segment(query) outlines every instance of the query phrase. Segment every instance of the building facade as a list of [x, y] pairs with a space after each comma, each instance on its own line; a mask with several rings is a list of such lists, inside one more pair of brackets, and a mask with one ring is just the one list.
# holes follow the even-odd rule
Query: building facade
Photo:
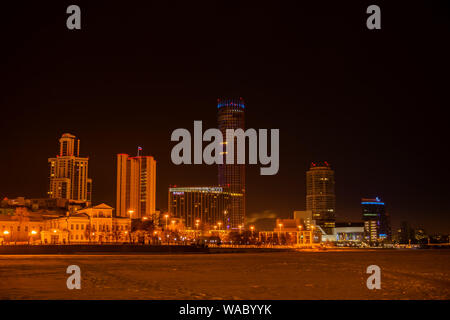
[[315, 223], [312, 217], [312, 211], [310, 210], [306, 210], [302, 211], [294, 211], [293, 214], [294, 219], [299, 219], [301, 224], [308, 230], [310, 229], [312, 225], [315, 225]]
[[34, 243], [40, 239], [40, 234], [45, 228], [45, 220], [41, 215], [28, 211], [28, 209], [24, 207], [18, 207], [10, 210], [14, 212], [1, 212], [5, 214], [0, 214], [0, 244], [19, 243]]
[[89, 157], [79, 157], [80, 145], [80, 140], [71, 134], [65, 132], [59, 140], [59, 154], [54, 158], [48, 158], [49, 168], [49, 198], [60, 198], [75, 202], [83, 202], [90, 203], [92, 200], [92, 179], [88, 178], [88, 165]]
[[130, 157], [126, 154], [117, 154], [117, 194], [116, 192], [117, 210], [116, 215], [119, 217], [128, 217], [135, 218], [148, 217], [154, 215], [155, 211], [156, 197], [156, 162], [152, 156], [144, 156]]
[[312, 217], [321, 228], [328, 234], [332, 234], [332, 230], [335, 225], [335, 185], [334, 172], [326, 161], [322, 163], [312, 163], [306, 174], [306, 189], [307, 193], [306, 198], [306, 204], [307, 210], [312, 211]]
[[385, 207], [385, 203], [380, 200], [381, 199], [377, 197], [373, 199], [371, 198], [362, 198], [361, 202], [362, 210], [362, 216], [364, 223], [364, 239], [372, 243], [381, 241], [386, 240], [391, 240], [391, 233], [389, 217], [386, 213]]
[[245, 198], [245, 164], [237, 164], [237, 152], [234, 152], [234, 164], [226, 164], [226, 147], [228, 143], [233, 143], [235, 151], [237, 148], [236, 139], [233, 141], [226, 141], [226, 129], [245, 129], [245, 118], [244, 116], [245, 106], [243, 98], [237, 99], [218, 99], [217, 109], [218, 107], [218, 127], [221, 132], [224, 139], [223, 146], [223, 153], [224, 159], [223, 164], [218, 164], [218, 184], [228, 192], [237, 195], [230, 199], [231, 205], [229, 214], [230, 218], [230, 224], [231, 228], [237, 228], [244, 225], [246, 212], [245, 207], [246, 203]]
[[231, 228], [230, 221], [230, 211], [232, 195], [221, 187], [171, 187], [169, 190], [169, 201], [168, 205], [169, 211], [169, 215], [172, 217], [180, 218], [185, 227], [189, 229], [213, 229], [215, 225], [220, 230]]
[[130, 238], [129, 235], [131, 231], [131, 219], [127, 218], [113, 217], [113, 208], [105, 204], [101, 204], [96, 206], [80, 210], [75, 213], [53, 219], [47, 221], [45, 230], [41, 232], [41, 240], [43, 244], [60, 244], [81, 243], [79, 244], [95, 243], [128, 242]]
[[359, 245], [364, 238], [364, 222], [337, 222], [335, 228], [336, 240], [337, 242], [358, 244]]

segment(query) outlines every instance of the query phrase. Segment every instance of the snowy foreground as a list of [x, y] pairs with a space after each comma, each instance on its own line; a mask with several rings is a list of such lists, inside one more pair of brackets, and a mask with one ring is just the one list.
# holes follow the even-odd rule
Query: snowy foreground
[[[450, 299], [450, 250], [354, 250], [350, 251], [250, 253], [216, 254], [138, 255], [39, 255], [17, 256], [0, 255], [0, 299], [208, 299]], [[381, 290], [369, 290], [366, 286], [366, 267], [374, 264], [381, 268]], [[78, 265], [81, 269], [81, 290], [68, 290], [66, 284], [66, 268], [70, 265]]]

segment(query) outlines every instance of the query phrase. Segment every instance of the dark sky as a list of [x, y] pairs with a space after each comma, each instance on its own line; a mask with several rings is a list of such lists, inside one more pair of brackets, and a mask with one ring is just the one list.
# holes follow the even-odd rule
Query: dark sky
[[[157, 160], [157, 208], [167, 208], [167, 188], [169, 184], [186, 185], [213, 185], [217, 183], [217, 167], [204, 165], [176, 166], [170, 162], [171, 132], [177, 128], [186, 128], [193, 132], [193, 120], [202, 120], [204, 128], [216, 127], [216, 101], [218, 97], [242, 96], [247, 103], [246, 118], [247, 128], [280, 128], [280, 170], [276, 176], [259, 176], [259, 165], [247, 167], [247, 211], [249, 215], [273, 213], [286, 218], [294, 209], [305, 210], [305, 173], [311, 161], [327, 160], [336, 172], [337, 220], [360, 220], [360, 198], [379, 196], [385, 201], [395, 227], [404, 219], [431, 232], [450, 232], [448, 123], [450, 11], [448, 1], [334, 1], [305, 3], [301, 1], [167, 1], [153, 2], [117, 1], [75, 1], [2, 3], [0, 22], [1, 48], [1, 118], [0, 196], [46, 197], [48, 181], [47, 158], [56, 155], [60, 135], [68, 131], [81, 139], [81, 153], [90, 157], [90, 175], [94, 180], [94, 203], [104, 202], [115, 206], [115, 154], [120, 153], [134, 154], [138, 145]], [[66, 28], [66, 7], [78, 3], [82, 12], [82, 29], [74, 32]], [[366, 7], [374, 3], [381, 7], [382, 30], [366, 29]]]

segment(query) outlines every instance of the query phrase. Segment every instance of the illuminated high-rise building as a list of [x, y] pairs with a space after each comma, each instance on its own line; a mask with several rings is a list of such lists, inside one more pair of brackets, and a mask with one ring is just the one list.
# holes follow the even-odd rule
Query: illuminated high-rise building
[[180, 218], [185, 226], [190, 229], [195, 229], [201, 227], [201, 229], [211, 229], [215, 226], [220, 230], [226, 230], [227, 227], [226, 223], [230, 204], [231, 195], [224, 191], [223, 187], [173, 187], [169, 188], [169, 200], [168, 207], [170, 216]]
[[156, 186], [156, 162], [152, 156], [141, 156], [131, 157], [127, 154], [117, 154], [117, 171], [116, 216], [123, 217], [139, 218], [153, 215], [155, 212]]
[[364, 222], [364, 239], [372, 243], [381, 241], [386, 240], [391, 240], [391, 233], [389, 217], [386, 213], [385, 207], [385, 203], [380, 200], [377, 196], [376, 198], [361, 198], [362, 213], [362, 217]]
[[[245, 129], [244, 116], [245, 105], [242, 98], [237, 99], [218, 99], [218, 127], [222, 134], [224, 140], [223, 147], [224, 164], [218, 164], [218, 184], [231, 194], [229, 220], [225, 223], [232, 228], [237, 228], [245, 223], [245, 164], [237, 164], [237, 151], [234, 152], [234, 164], [226, 164], [226, 129]], [[237, 150], [236, 138], [234, 141], [234, 150]]]
[[65, 132], [59, 140], [59, 154], [54, 158], [48, 158], [50, 175], [48, 180], [50, 180], [48, 193], [50, 198], [58, 198], [67, 199], [73, 202], [77, 202], [90, 204], [92, 193], [92, 179], [88, 178], [88, 165], [89, 157], [79, 157], [80, 147], [80, 140], [73, 135]]
[[312, 218], [327, 234], [331, 234], [332, 230], [335, 226], [335, 185], [334, 172], [326, 161], [322, 163], [312, 163], [306, 174], [306, 189], [307, 193], [306, 198], [306, 209], [312, 211]]

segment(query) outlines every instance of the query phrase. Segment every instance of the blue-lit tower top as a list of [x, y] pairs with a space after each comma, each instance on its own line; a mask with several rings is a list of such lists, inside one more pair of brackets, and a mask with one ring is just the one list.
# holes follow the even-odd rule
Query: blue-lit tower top
[[242, 97], [238, 97], [240, 98], [219, 98], [217, 101], [217, 108], [228, 107], [235, 107], [245, 109], [245, 103]]
[[363, 198], [361, 202], [361, 204], [366, 205], [380, 205], [384, 206], [385, 204], [381, 200], [379, 197], [375, 197], [377, 198], [371, 199]]

